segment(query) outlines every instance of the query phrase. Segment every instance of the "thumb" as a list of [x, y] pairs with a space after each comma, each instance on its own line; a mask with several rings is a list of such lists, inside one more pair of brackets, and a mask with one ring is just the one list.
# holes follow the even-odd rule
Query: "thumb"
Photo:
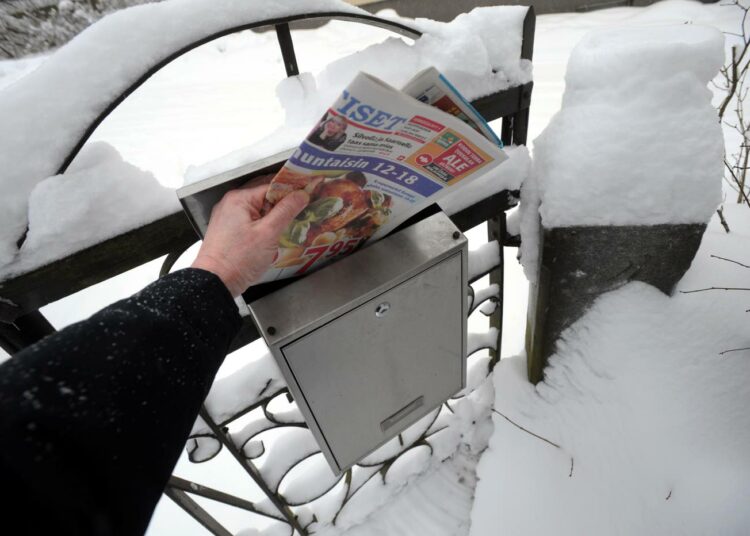
[[305, 207], [309, 202], [310, 198], [308, 194], [302, 190], [298, 190], [287, 195], [283, 198], [262, 218], [260, 223], [262, 223], [269, 235], [275, 238], [279, 237], [294, 219]]

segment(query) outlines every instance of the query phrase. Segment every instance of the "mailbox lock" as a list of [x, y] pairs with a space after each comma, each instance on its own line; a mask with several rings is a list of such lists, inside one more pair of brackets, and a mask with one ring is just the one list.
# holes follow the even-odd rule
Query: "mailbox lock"
[[382, 302], [376, 307], [375, 312], [376, 317], [381, 318], [387, 314], [391, 307], [390, 303], [386, 302]]

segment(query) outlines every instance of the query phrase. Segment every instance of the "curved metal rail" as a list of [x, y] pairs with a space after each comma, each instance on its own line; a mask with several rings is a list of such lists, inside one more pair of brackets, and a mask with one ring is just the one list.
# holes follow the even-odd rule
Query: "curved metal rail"
[[408, 38], [415, 39], [423, 35], [420, 31], [397, 22], [384, 19], [371, 15], [346, 13], [333, 11], [307, 14], [301, 14], [258, 21], [236, 25], [203, 37], [171, 53], [150, 67], [103, 110], [99, 113], [73, 147], [59, 167], [56, 174], [64, 173], [91, 136], [101, 124], [121, 103], [155, 74], [173, 61], [196, 48], [222, 37], [243, 31], [271, 27], [275, 27], [286, 70], [288, 76], [299, 74], [296, 62], [289, 24], [301, 21], [330, 20], [343, 20], [361, 23], [389, 30]]

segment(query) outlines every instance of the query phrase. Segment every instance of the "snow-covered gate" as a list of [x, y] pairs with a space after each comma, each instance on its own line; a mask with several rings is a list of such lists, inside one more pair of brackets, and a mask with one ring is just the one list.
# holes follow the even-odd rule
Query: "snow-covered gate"
[[[223, 408], [209, 396], [187, 446], [192, 462], [209, 461], [225, 446], [246, 473], [263, 491], [268, 499], [255, 503], [173, 476], [164, 493], [215, 535], [231, 534], [189, 495], [203, 497], [281, 522], [300, 535], [312, 534], [320, 517], [317, 510], [327, 500], [325, 518], [334, 523], [346, 504], [367, 483], [378, 476], [384, 485], [391, 469], [411, 463], [415, 458], [441, 456], [437, 438], [452, 422], [443, 413], [453, 413], [452, 404], [469, 395], [479, 382], [470, 379], [466, 390], [363, 461], [338, 479], [321, 473], [321, 478], [290, 484], [286, 478], [294, 468], [319, 453], [277, 374], [262, 367], [246, 371], [260, 389], [255, 393], [248, 393], [240, 407]], [[197, 239], [183, 212], [177, 212], [49, 263], [0, 282], [0, 346], [12, 354], [56, 330], [38, 310], [43, 306], [167, 254], [161, 273], [167, 273], [178, 256]], [[315, 11], [261, 20], [237, 21], [176, 49], [146, 68], [115, 98], [104, 105], [60, 163], [56, 173], [64, 173], [94, 131], [111, 112], [157, 71], [192, 49], [223, 36], [248, 29], [271, 27], [275, 29], [288, 77], [299, 74], [290, 27], [299, 21], [339, 19], [382, 27], [415, 40], [422, 32], [401, 23], [357, 12]], [[488, 121], [502, 119], [501, 138], [506, 145], [525, 145], [533, 82], [527, 82], [488, 95], [471, 102]], [[517, 205], [518, 191], [501, 190], [450, 216], [454, 223], [464, 231], [486, 222], [489, 236], [486, 251], [503, 245], [518, 246], [519, 238], [506, 232], [505, 211]], [[482, 348], [494, 349], [484, 375], [493, 367], [502, 334], [502, 299], [503, 269], [501, 253], [495, 263], [478, 262], [470, 283], [488, 274], [500, 292], [485, 290], [475, 296], [470, 286], [470, 312], [491, 299], [497, 306], [488, 308], [491, 326], [498, 330], [469, 342], [467, 358]], [[256, 436], [273, 428], [290, 430], [286, 448], [278, 448], [278, 460], [260, 466], [253, 461], [264, 454], [265, 447]], [[524, 20], [521, 59], [532, 59], [535, 23], [534, 8], [529, 8]], [[260, 338], [256, 327], [248, 317], [232, 346], [232, 351]], [[230, 433], [229, 425], [259, 409], [260, 417], [249, 421], [242, 430]], [[416, 222], [439, 210], [434, 206], [415, 216]], [[225, 387], [218, 381], [211, 392], [227, 387], [238, 378], [229, 377]], [[260, 296], [257, 286], [244, 297], [250, 301]], [[270, 292], [269, 286], [259, 292]]]

